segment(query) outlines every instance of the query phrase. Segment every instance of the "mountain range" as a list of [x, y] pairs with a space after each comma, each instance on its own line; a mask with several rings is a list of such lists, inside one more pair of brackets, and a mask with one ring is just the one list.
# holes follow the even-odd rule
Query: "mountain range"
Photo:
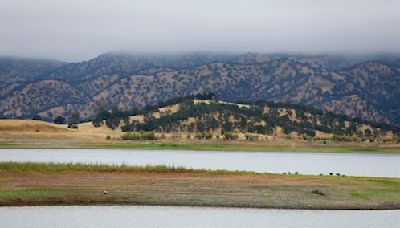
[[0, 57], [0, 118], [31, 118], [39, 114], [43, 119], [51, 120], [60, 115], [67, 116], [74, 112], [80, 111], [81, 118], [92, 119], [100, 106], [110, 108], [115, 106], [125, 110], [152, 105], [177, 97], [205, 93], [213, 93], [219, 99], [230, 102], [239, 101], [254, 102], [259, 100], [310, 106], [320, 110], [356, 117], [375, 122], [381, 122], [400, 125], [400, 56], [351, 56], [268, 54], [249, 53], [245, 54], [222, 54], [204, 53], [145, 55], [121, 53], [107, 53], [90, 60], [77, 63], [69, 63], [51, 60], [26, 59], [7, 57]]

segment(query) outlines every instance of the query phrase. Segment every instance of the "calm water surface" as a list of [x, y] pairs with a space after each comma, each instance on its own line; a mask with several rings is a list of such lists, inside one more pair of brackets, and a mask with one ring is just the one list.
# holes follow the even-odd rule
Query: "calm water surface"
[[6, 227], [10, 228], [19, 227], [33, 228], [31, 227], [76, 227], [172, 227], [181, 228], [200, 227], [276, 227], [283, 228], [287, 227], [306, 228], [314, 227], [335, 228], [342, 228], [349, 227], [353, 228], [364, 227], [373, 227], [386, 228], [400, 227], [400, 211], [359, 211], [287, 210], [249, 209], [207, 208], [179, 207], [149, 207], [127, 206], [110, 206], [78, 207], [6, 207], [0, 208], [0, 227]]
[[180, 166], [191, 168], [242, 170], [261, 172], [281, 173], [286, 172], [298, 172], [302, 174], [313, 174], [317, 175], [321, 173], [327, 174], [331, 172], [355, 176], [398, 177], [400, 177], [400, 155], [379, 154], [335, 153], [311, 153], [289, 152], [236, 152], [186, 151], [140, 150], [104, 149], [0, 149], [0, 161], [9, 161], [60, 162], [114, 164], [143, 165], [163, 165]]

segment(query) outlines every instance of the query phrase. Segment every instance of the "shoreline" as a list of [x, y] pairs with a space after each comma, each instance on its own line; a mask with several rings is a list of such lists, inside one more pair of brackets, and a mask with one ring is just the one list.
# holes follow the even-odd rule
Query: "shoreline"
[[158, 208], [170, 207], [171, 208], [190, 208], [217, 209], [229, 209], [236, 210], [245, 209], [258, 210], [281, 211], [400, 211], [400, 208], [390, 209], [363, 209], [353, 208], [355, 209], [349, 208], [342, 209], [328, 208], [307, 208], [303, 209], [299, 208], [290, 208], [268, 207], [246, 207], [236, 206], [238, 207], [232, 206], [206, 206], [200, 205], [196, 206], [176, 205], [161, 205], [155, 204], [153, 205], [145, 204], [94, 204], [87, 205], [81, 204], [83, 205], [75, 204], [48, 204], [40, 205], [36, 204], [34, 205], [15, 205], [7, 206], [9, 205], [4, 206], [0, 205], [0, 209], [3, 208], [21, 208], [50, 207], [83, 207], [81, 208], [88, 207], [120, 207], [122, 208], [127, 207]]
[[0, 206], [111, 206], [182, 206], [236, 208], [292, 209], [307, 210], [400, 210], [400, 178], [354, 177], [321, 176], [276, 174], [219, 170], [215, 171], [188, 169], [178, 167], [156, 166], [118, 166], [74, 164], [28, 163], [1, 162], [0, 167]]
[[123, 202], [115, 203], [91, 203], [87, 204], [82, 202], [72, 202], [68, 203], [64, 202], [44, 203], [37, 203], [35, 202], [31, 204], [25, 202], [22, 204], [0, 205], [0, 208], [9, 208], [32, 207], [165, 207], [188, 208], [198, 208], [221, 209], [247, 209], [270, 210], [277, 210], [310, 211], [400, 211], [400, 207], [382, 207], [363, 208], [355, 207], [341, 208], [311, 207], [313, 208], [307, 207], [302, 208], [300, 207], [268, 207], [246, 206], [225, 206], [217, 205], [219, 206], [204, 205], [170, 204], [139, 204], [141, 203], [128, 204]]
[[140, 141], [133, 143], [104, 143], [100, 144], [94, 143], [84, 143], [80, 144], [60, 143], [28, 143], [24, 144], [20, 143], [0, 143], [0, 149], [121, 149], [144, 150], [179, 150], [202, 151], [227, 151], [232, 152], [236, 151], [249, 152], [292, 152], [315, 153], [358, 153], [395, 154], [400, 154], [400, 145], [393, 147], [370, 146], [356, 147], [348, 147], [345, 145], [326, 146], [314, 145], [296, 145], [292, 147], [257, 144], [249, 144], [238, 142], [219, 143], [209, 142], [200, 142], [191, 143], [175, 141], [169, 142]]

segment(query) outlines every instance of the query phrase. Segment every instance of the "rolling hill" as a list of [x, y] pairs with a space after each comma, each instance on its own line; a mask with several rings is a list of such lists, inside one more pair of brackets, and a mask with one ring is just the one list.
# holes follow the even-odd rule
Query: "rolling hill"
[[110, 112], [105, 109], [97, 113], [96, 117], [92, 122], [95, 127], [107, 126], [113, 129], [120, 129], [127, 133], [124, 139], [158, 139], [174, 137], [184, 139], [225, 139], [234, 140], [238, 139], [251, 140], [262, 140], [280, 138], [301, 140], [306, 139], [325, 139], [339, 141], [395, 141], [400, 133], [400, 128], [386, 124], [369, 122], [360, 119], [318, 110], [311, 107], [259, 101], [252, 103], [232, 103], [213, 99], [213, 95], [205, 95], [184, 97], [173, 99], [155, 106], [149, 106], [143, 109], [138, 109], [128, 112], [123, 112], [115, 108]]

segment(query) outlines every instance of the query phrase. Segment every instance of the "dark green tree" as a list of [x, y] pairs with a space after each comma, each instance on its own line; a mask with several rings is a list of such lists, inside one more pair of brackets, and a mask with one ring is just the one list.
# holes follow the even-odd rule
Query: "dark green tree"
[[65, 117], [61, 116], [57, 116], [54, 120], [54, 123], [57, 124], [64, 124], [65, 122]]

